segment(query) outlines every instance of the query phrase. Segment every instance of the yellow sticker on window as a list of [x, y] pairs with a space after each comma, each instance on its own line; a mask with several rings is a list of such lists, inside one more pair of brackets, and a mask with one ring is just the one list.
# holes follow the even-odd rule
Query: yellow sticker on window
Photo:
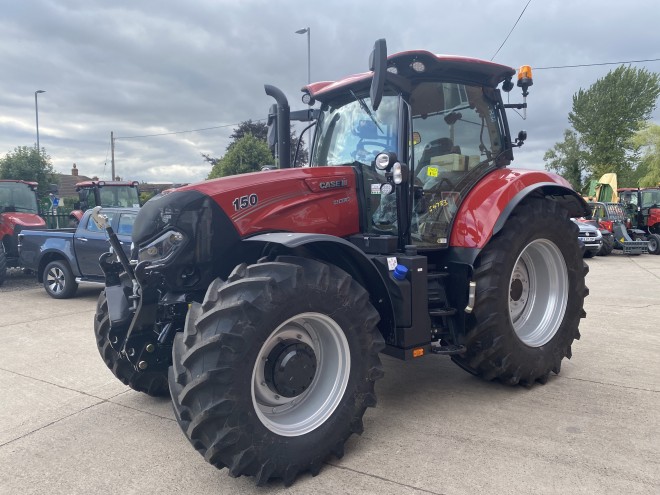
[[433, 167], [429, 166], [427, 169], [427, 175], [431, 177], [438, 177], [438, 173], [439, 171], [437, 167]]

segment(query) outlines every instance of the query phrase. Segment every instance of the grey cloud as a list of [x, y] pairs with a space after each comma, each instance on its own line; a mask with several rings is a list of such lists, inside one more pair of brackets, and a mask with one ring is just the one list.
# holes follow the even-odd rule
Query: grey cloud
[[[332, 80], [366, 70], [368, 54], [376, 38], [387, 37], [389, 52], [418, 49], [489, 59], [496, 51], [526, 2], [518, 0], [446, 2], [354, 1], [173, 1], [29, 0], [4, 4], [0, 27], [0, 154], [35, 142], [34, 90], [45, 89], [39, 97], [40, 139], [58, 170], [68, 171], [74, 161], [86, 175], [109, 176], [110, 131], [121, 137], [204, 128], [263, 118], [272, 101], [263, 92], [264, 83], [275, 84], [286, 93], [293, 108], [301, 107], [299, 89], [307, 80], [306, 39], [293, 31], [311, 26], [313, 80]], [[573, 2], [533, 1], [495, 61], [516, 67], [525, 63], [535, 67], [658, 57], [656, 23], [660, 8], [653, 0], [628, 1], [624, 6], [610, 0]], [[223, 154], [232, 127], [139, 139], [116, 140], [117, 173], [130, 179], [187, 182], [204, 178], [209, 170], [200, 153]], [[564, 136], [572, 95], [614, 67], [535, 71], [527, 122], [511, 115], [511, 130], [527, 129], [529, 141], [519, 150], [515, 165], [541, 169], [543, 152]], [[515, 88], [510, 99], [520, 101], [519, 91]], [[649, 70], [660, 70], [660, 63], [648, 64]]]

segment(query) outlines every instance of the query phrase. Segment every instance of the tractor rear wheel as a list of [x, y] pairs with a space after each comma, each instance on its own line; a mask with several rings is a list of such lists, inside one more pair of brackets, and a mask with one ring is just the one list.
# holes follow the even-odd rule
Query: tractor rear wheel
[[650, 254], [654, 254], [656, 255], [660, 254], [660, 235], [656, 234], [649, 234], [648, 239], [648, 249]]
[[475, 277], [477, 292], [474, 309], [467, 319], [466, 353], [452, 357], [455, 362], [468, 371], [489, 380], [497, 379], [511, 385], [519, 384], [530, 386], [536, 381], [545, 384], [551, 372], [559, 373], [562, 359], [571, 356], [571, 343], [580, 337], [578, 327], [580, 319], [586, 315], [583, 309], [584, 298], [589, 293], [584, 281], [589, 267], [584, 263], [577, 240], [578, 228], [570, 219], [566, 211], [556, 203], [542, 198], [530, 198], [518, 207], [511, 215], [500, 232], [495, 235], [480, 254], [475, 267]]
[[384, 375], [378, 354], [385, 343], [376, 326], [380, 317], [370, 302], [368, 293], [345, 272], [333, 266], [314, 260], [296, 257], [278, 257], [275, 262], [264, 262], [249, 266], [239, 265], [225, 282], [218, 279], [211, 284], [202, 304], [194, 304], [188, 313], [184, 332], [175, 337], [169, 381], [177, 421], [194, 447], [213, 465], [219, 468], [228, 467], [231, 476], [254, 475], [259, 486], [274, 478], [282, 478], [286, 486], [293, 483], [298, 473], [308, 471], [316, 476], [328, 455], [342, 456], [345, 442], [351, 434], [363, 432], [362, 418], [367, 407], [375, 407], [374, 381]]
[[97, 306], [94, 321], [94, 331], [98, 350], [105, 363], [115, 376], [124, 384], [137, 391], [153, 396], [167, 396], [169, 392], [166, 370], [137, 372], [131, 364], [121, 357], [119, 353], [112, 348], [109, 338], [110, 322], [105, 291], [102, 291], [97, 301]]

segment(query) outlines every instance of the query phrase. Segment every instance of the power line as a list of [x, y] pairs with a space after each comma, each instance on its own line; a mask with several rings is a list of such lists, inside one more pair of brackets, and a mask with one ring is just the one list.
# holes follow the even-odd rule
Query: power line
[[531, 2], [533, 0], [528, 0], [527, 4], [525, 6], [508, 34], [500, 46], [490, 60], [492, 61], [499, 52], [506, 42], [510, 36], [517, 25], [522, 16]]
[[[223, 125], [204, 128], [195, 129], [169, 132], [145, 135], [123, 136], [118, 136], [114, 138], [115, 141], [119, 139], [132, 139], [153, 137], [171, 135], [186, 133], [191, 132], [196, 132], [217, 129], [230, 127], [239, 125], [242, 123], [235, 123]], [[248, 119], [254, 122], [259, 122], [264, 121], [267, 119]]]
[[569, 65], [559, 66], [537, 67], [533, 67], [534, 70], [555, 69], [569, 68], [584, 67], [598, 66], [611, 65], [616, 65], [634, 63], [651, 62], [660, 61], [660, 57], [655, 59], [650, 59], [634, 60], [615, 62], [607, 62], [599, 63], [583, 64]]

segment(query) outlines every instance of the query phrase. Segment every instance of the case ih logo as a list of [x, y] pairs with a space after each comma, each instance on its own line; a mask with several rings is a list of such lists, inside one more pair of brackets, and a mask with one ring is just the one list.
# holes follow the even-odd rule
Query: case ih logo
[[348, 186], [348, 180], [344, 178], [336, 180], [320, 182], [319, 186], [322, 190], [334, 188], [339, 188]]

